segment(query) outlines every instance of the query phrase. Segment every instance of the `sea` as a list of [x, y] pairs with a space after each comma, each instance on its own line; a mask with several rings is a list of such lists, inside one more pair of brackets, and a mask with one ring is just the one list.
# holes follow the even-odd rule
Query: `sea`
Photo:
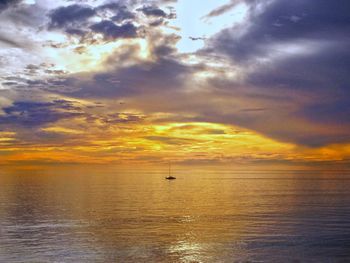
[[40, 262], [107, 262], [303, 262], [350, 262], [350, 170], [307, 169], [248, 169], [233, 167], [220, 168], [206, 167], [174, 167], [171, 172], [178, 179], [169, 181], [164, 179], [168, 174], [167, 168], [157, 168], [93, 166], [45, 166], [41, 167], [0, 167], [0, 263]]

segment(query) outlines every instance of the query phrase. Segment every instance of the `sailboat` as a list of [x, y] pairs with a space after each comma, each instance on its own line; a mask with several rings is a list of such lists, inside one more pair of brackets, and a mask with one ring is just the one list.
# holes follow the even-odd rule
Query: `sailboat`
[[171, 164], [169, 161], [169, 173], [167, 177], [164, 178], [167, 180], [174, 180], [177, 178], [173, 176], [171, 176]]

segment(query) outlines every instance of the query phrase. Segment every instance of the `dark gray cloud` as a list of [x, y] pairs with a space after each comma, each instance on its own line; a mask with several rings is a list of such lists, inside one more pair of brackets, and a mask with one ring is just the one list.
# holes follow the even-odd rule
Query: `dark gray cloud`
[[260, 67], [248, 76], [247, 81], [250, 84], [263, 87], [278, 87], [281, 89], [292, 89], [297, 92], [318, 93], [319, 98], [322, 99], [322, 95], [326, 100], [330, 98], [337, 99], [342, 99], [350, 96], [350, 92], [348, 85], [350, 78], [348, 74], [348, 69], [350, 66], [350, 53], [347, 47], [348, 41], [341, 41], [334, 43], [318, 52], [304, 55], [297, 55], [282, 59], [276, 61], [266, 67]]
[[127, 10], [126, 9], [122, 9], [120, 10], [119, 10], [117, 14], [112, 17], [111, 16], [111, 20], [115, 21], [116, 22], [121, 22], [127, 20], [131, 20], [135, 18], [135, 15]]
[[86, 81], [87, 80], [82, 81], [78, 75], [76, 79], [72, 78], [64, 83], [69, 86], [67, 82], [71, 83], [72, 88], [70, 89], [64, 90], [59, 87], [55, 88], [55, 92], [79, 98], [118, 98], [148, 95], [155, 93], [161, 93], [174, 92], [182, 88], [185, 81], [192, 69], [187, 66], [169, 58], [162, 58], [153, 63], [143, 63], [136, 65], [124, 67], [118, 69], [114, 71], [96, 74]]
[[149, 26], [154, 27], [156, 27], [166, 24], [165, 20], [162, 18], [158, 19], [155, 20], [150, 22], [149, 25]]
[[65, 100], [57, 100], [50, 102], [44, 102], [22, 101], [16, 101], [10, 106], [2, 108], [4, 115], [0, 115], [0, 125], [13, 126], [19, 125], [29, 127], [34, 127], [56, 122], [62, 119], [76, 117], [81, 115], [81, 109], [70, 102]]
[[[59, 29], [65, 31], [67, 34], [80, 37], [82, 42], [97, 41], [89, 39], [89, 32], [102, 34], [105, 41], [109, 41], [121, 38], [132, 38], [137, 37], [137, 28], [132, 21], [136, 19], [135, 14], [130, 11], [126, 6], [118, 3], [109, 3], [93, 8], [89, 6], [76, 4], [64, 7], [60, 7], [54, 10], [50, 14], [50, 20], [49, 29]], [[88, 19], [95, 16], [99, 17], [103, 19], [102, 22], [94, 23]]]
[[347, 39], [344, 34], [350, 27], [348, 12], [350, 8], [350, 2], [344, 0], [340, 0], [336, 3], [325, 0], [318, 1], [314, 0], [305, 1], [301, 0], [291, 1], [281, 0], [279, 1], [274, 1], [262, 12], [258, 9], [252, 8], [251, 20], [248, 23], [246, 32], [242, 34], [238, 34], [239, 28], [235, 27], [231, 29], [224, 30], [218, 37], [214, 39], [216, 49], [224, 52], [233, 58], [237, 61], [244, 61], [264, 55], [271, 50], [271, 45], [277, 43], [285, 44], [291, 41], [301, 40], [315, 40], [315, 41], [339, 39], [342, 41]]
[[67, 28], [65, 31], [66, 33], [70, 35], [74, 35], [82, 37], [88, 33], [86, 30], [84, 30], [76, 28]]
[[96, 33], [101, 33], [103, 36], [105, 40], [112, 40], [120, 38], [133, 38], [137, 37], [137, 27], [133, 25], [133, 24], [129, 22], [121, 25], [117, 25], [113, 22], [108, 20], [104, 20], [91, 26], [92, 31]]
[[138, 11], [140, 11], [147, 16], [164, 17], [168, 16], [167, 15], [163, 10], [157, 7], [153, 6], [143, 6], [143, 7], [138, 9]]
[[4, 10], [12, 6], [16, 6], [19, 3], [23, 1], [21, 0], [0, 0], [0, 13], [3, 9]]
[[[167, 24], [167, 20], [175, 18], [176, 14], [172, 7], [167, 7], [170, 11], [167, 13], [155, 5], [149, 6], [143, 6], [137, 9], [139, 2], [130, 0], [129, 1], [111, 2], [94, 7], [82, 4], [76, 4], [60, 7], [51, 11], [49, 14], [50, 21], [48, 27], [49, 30], [59, 30], [63, 31], [69, 35], [80, 38], [80, 42], [90, 44], [98, 43], [102, 40], [92, 37], [96, 34], [103, 34], [103, 41], [111, 41], [120, 38], [133, 38], [141, 36], [145, 36], [146, 30], [146, 26], [154, 27]], [[143, 14], [149, 18], [145, 25], [140, 25], [143, 20], [139, 17]], [[95, 22], [91, 18], [98, 18], [100, 22]], [[137, 29], [142, 28], [142, 30]]]
[[168, 14], [163, 10], [160, 8], [156, 6], [143, 6], [142, 8], [136, 9], [141, 12], [145, 15], [149, 17], [156, 17], [167, 18], [172, 19], [170, 18], [175, 18], [175, 14], [173, 13]]
[[101, 11], [105, 11], [107, 10], [112, 12], [112, 15], [111, 20], [115, 21], [116, 22], [123, 22], [126, 20], [131, 20], [136, 18], [136, 15], [131, 11], [130, 11], [126, 5], [122, 5], [118, 3], [109, 3], [100, 6], [96, 8], [96, 10]]
[[[285, 108], [280, 104], [273, 113], [273, 117], [263, 113], [249, 114], [250, 118], [240, 118], [244, 116], [225, 116], [234, 122], [253, 129], [280, 140], [289, 141], [311, 146], [319, 146], [332, 143], [346, 142], [350, 141], [350, 107], [350, 76], [348, 72], [350, 65], [350, 39], [347, 33], [350, 29], [350, 22], [348, 12], [350, 8], [350, 2], [345, 0], [335, 2], [324, 0], [295, 1], [279, 0], [267, 4], [263, 10], [256, 8], [252, 5], [249, 21], [243, 25], [224, 30], [211, 40], [210, 49], [215, 54], [220, 53], [231, 59], [234, 64], [240, 67], [251, 68], [245, 77], [244, 85], [263, 102], [264, 96], [276, 94], [280, 94], [284, 99], [289, 100], [290, 109]], [[227, 90], [240, 84], [234, 84], [222, 88]], [[279, 122], [284, 124], [275, 125]], [[259, 120], [264, 119], [263, 123]]]
[[60, 7], [52, 11], [49, 15], [49, 16], [51, 20], [49, 26], [51, 28], [65, 28], [65, 27], [73, 25], [74, 23], [84, 21], [89, 18], [95, 15], [95, 10], [89, 6], [74, 4], [72, 5], [67, 6], [63, 7]]

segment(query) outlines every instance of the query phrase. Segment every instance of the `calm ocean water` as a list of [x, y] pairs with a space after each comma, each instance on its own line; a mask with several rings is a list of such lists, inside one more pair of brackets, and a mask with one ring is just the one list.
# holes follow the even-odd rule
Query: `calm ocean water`
[[178, 179], [173, 181], [164, 181], [165, 171], [145, 170], [123, 171], [116, 168], [97, 168], [58, 167], [36, 170], [1, 169], [0, 174], [0, 262], [187, 262], [350, 262], [350, 171], [267, 171], [193, 170], [178, 169], [173, 172]]

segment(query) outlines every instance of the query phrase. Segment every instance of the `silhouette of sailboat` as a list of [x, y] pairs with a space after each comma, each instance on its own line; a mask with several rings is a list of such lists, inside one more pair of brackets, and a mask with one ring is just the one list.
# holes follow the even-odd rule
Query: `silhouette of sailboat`
[[169, 172], [167, 177], [164, 178], [167, 180], [174, 180], [177, 178], [173, 176], [171, 176], [171, 164], [169, 161]]

